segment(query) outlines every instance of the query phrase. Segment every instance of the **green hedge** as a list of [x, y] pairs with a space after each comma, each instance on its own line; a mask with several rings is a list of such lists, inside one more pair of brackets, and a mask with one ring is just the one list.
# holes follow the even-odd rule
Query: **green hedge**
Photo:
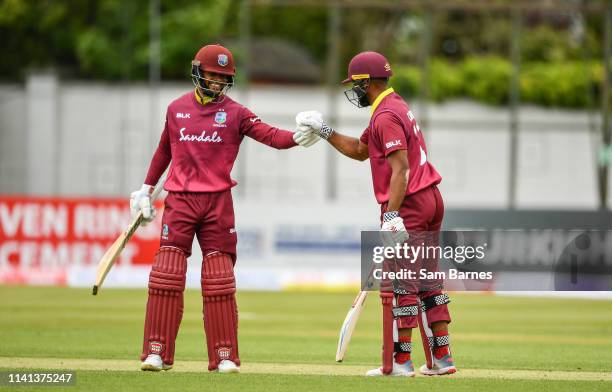
[[[585, 108], [593, 104], [598, 106], [600, 90], [604, 75], [603, 64], [597, 61], [581, 62], [571, 62], [547, 63], [527, 63], [521, 65], [520, 80], [520, 90], [521, 102], [546, 106], [580, 108]], [[438, 102], [457, 97], [467, 97], [484, 103], [496, 105], [507, 104], [509, 97], [510, 82], [512, 75], [512, 65], [507, 59], [496, 57], [474, 57], [455, 63], [438, 59], [432, 61], [428, 86], [431, 99]], [[394, 69], [395, 74], [391, 81], [396, 90], [407, 97], [418, 96], [421, 84], [421, 70], [414, 66], [401, 66]]]

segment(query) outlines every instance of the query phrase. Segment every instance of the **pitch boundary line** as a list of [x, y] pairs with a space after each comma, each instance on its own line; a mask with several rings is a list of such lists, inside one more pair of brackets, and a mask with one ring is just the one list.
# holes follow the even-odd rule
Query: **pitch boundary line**
[[[133, 360], [57, 358], [0, 357], [0, 368], [13, 369], [44, 369], [85, 370], [129, 371], [138, 371], [140, 362]], [[499, 369], [460, 369], [458, 373], [446, 377], [453, 378], [474, 378], [497, 379], [527, 380], [612, 381], [612, 372], [585, 372]], [[255, 363], [244, 363], [240, 371], [245, 374], [317, 375], [342, 376], [362, 376], [371, 367], [331, 363], [324, 365], [319, 364], [269, 363]], [[178, 361], [170, 372], [198, 372], [207, 373], [207, 363], [203, 361]]]

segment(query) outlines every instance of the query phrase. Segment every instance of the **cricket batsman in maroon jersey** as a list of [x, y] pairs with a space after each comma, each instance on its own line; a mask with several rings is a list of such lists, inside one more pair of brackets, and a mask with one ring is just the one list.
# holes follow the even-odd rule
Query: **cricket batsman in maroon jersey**
[[141, 369], [155, 371], [171, 369], [174, 361], [175, 342], [182, 317], [187, 260], [191, 253], [192, 243], [195, 235], [202, 251], [201, 286], [203, 299], [204, 325], [208, 350], [209, 370], [225, 373], [239, 372], [240, 363], [237, 337], [238, 313], [235, 298], [236, 287], [234, 273], [237, 237], [235, 227], [231, 189], [237, 183], [229, 176], [244, 135], [277, 149], [288, 149], [299, 144], [307, 148], [319, 139], [316, 135], [297, 134], [268, 125], [249, 110], [225, 95], [233, 85], [235, 72], [233, 56], [229, 50], [219, 45], [207, 45], [200, 49], [192, 62], [192, 79], [196, 88], [173, 101], [167, 108], [165, 124], [158, 147], [152, 159], [144, 184], [141, 189], [132, 193], [130, 205], [134, 214], [142, 211], [146, 221], [154, 218], [150, 197], [154, 187], [167, 167], [171, 165], [163, 188], [168, 191], [163, 214], [160, 247], [155, 257], [149, 278]]
[[[443, 201], [437, 186], [441, 181], [441, 177], [427, 158], [427, 150], [423, 136], [407, 103], [388, 86], [388, 80], [392, 73], [390, 65], [384, 56], [375, 52], [362, 52], [352, 59], [348, 68], [348, 77], [342, 84], [351, 83], [351, 88], [344, 92], [348, 100], [359, 107], [372, 107], [370, 123], [359, 139], [342, 135], [327, 126], [318, 112], [302, 112], [297, 115], [298, 133], [313, 133], [326, 140], [342, 154], [360, 161], [370, 159], [375, 198], [381, 207], [381, 232], [387, 232], [397, 242], [408, 239], [407, 233], [440, 232], [444, 211]], [[367, 372], [368, 376], [394, 375], [403, 376], [415, 376], [414, 367], [411, 358], [412, 329], [417, 327], [421, 317], [422, 336], [428, 362], [420, 368], [420, 372], [427, 375], [451, 374], [456, 371], [449, 347], [448, 325], [451, 320], [447, 305], [450, 301], [448, 295], [442, 292], [442, 281], [422, 281], [402, 282], [401, 287], [380, 291], [383, 307], [383, 366]], [[437, 261], [433, 260], [433, 265], [427, 266], [429, 271], [437, 270]], [[425, 334], [426, 330], [432, 334], [428, 338]], [[304, 131], [303, 126], [309, 126], [309, 130]]]

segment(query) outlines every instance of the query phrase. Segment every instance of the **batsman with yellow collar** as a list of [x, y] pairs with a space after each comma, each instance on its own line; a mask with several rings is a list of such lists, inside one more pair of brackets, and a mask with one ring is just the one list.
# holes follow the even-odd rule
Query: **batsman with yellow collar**
[[[374, 52], [362, 52], [352, 59], [348, 68], [348, 77], [342, 84], [352, 84], [345, 92], [347, 99], [358, 107], [371, 106], [371, 120], [359, 139], [343, 135], [333, 130], [324, 122], [321, 114], [315, 111], [301, 112], [297, 116], [298, 133], [304, 135], [314, 134], [326, 140], [341, 153], [353, 159], [363, 161], [369, 158], [375, 196], [381, 207], [381, 230], [391, 236], [395, 242], [402, 242], [409, 237], [406, 233], [438, 233], [441, 228], [444, 212], [444, 204], [437, 186], [441, 181], [441, 177], [429, 161], [423, 135], [408, 105], [388, 84], [392, 71], [387, 59], [381, 54]], [[390, 290], [381, 290], [380, 295], [383, 306], [383, 343], [382, 366], [367, 372], [367, 376], [415, 376], [415, 370], [411, 359], [412, 343], [412, 329], [420, 325], [427, 363], [420, 367], [420, 373], [427, 375], [439, 375], [456, 373], [456, 368], [450, 353], [448, 328], [451, 318], [447, 305], [450, 301], [448, 295], [442, 292], [442, 282], [437, 280], [418, 280], [402, 283], [401, 288], [395, 287]], [[437, 260], [417, 260], [423, 264], [431, 271], [437, 269]]]

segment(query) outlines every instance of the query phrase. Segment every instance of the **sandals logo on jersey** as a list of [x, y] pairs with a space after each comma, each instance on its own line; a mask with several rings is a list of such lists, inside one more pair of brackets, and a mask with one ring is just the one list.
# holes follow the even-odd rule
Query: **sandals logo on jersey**
[[215, 115], [214, 121], [215, 119], [215, 124], [213, 124], [213, 127], [226, 127], [227, 125], [225, 124], [227, 120], [227, 113], [223, 111], [218, 111]]
[[219, 136], [217, 131], [214, 131], [212, 134], [208, 135], [206, 130], [202, 131], [200, 135], [188, 134], [183, 133], [187, 129], [183, 127], [179, 130], [180, 136], [179, 141], [181, 142], [185, 141], [190, 142], [194, 141], [208, 143], [220, 143], [224, 140]]
[[218, 61], [217, 61], [219, 65], [224, 67], [228, 65], [228, 56], [224, 54], [219, 54], [218, 57]]
[[167, 240], [168, 240], [169, 228], [167, 224], [163, 224], [162, 229], [162, 236], [161, 234], [162, 239]]
[[149, 350], [150, 354], [156, 354], [158, 355], [162, 353], [163, 349], [163, 344], [159, 342], [150, 342], [150, 346]]
[[225, 360], [230, 358], [231, 351], [230, 348], [224, 347], [220, 347], [217, 351], [217, 353], [219, 357], [221, 360]]

